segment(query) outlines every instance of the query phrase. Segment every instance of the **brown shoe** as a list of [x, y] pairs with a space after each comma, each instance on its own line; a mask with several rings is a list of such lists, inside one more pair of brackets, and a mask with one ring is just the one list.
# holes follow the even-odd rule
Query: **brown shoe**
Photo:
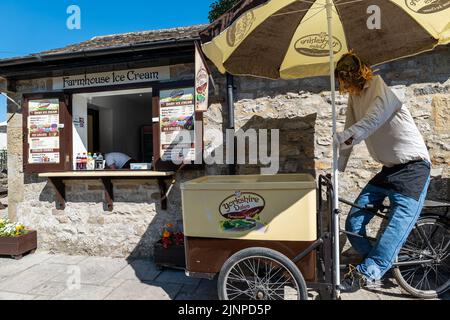
[[353, 265], [349, 265], [349, 272], [345, 275], [343, 280], [339, 286], [339, 290], [343, 293], [351, 293], [355, 292], [359, 290], [367, 285], [367, 280], [365, 276], [358, 272], [358, 270]]

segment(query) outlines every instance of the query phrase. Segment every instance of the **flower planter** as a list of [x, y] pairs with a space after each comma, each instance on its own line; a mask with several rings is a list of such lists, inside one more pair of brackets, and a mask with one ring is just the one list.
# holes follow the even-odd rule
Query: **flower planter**
[[162, 244], [159, 242], [154, 245], [154, 259], [155, 265], [159, 268], [167, 267], [168, 268], [181, 269], [185, 270], [185, 249], [184, 245], [171, 245], [166, 248], [164, 248]]
[[27, 234], [15, 237], [0, 237], [0, 256], [3, 255], [10, 256], [16, 259], [20, 259], [25, 253], [36, 250], [37, 246], [37, 232], [33, 230], [27, 233]]

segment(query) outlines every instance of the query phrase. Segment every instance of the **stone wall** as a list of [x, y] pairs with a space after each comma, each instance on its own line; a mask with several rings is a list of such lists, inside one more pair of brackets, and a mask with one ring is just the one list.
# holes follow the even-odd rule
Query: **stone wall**
[[[120, 257], [147, 257], [152, 255], [154, 243], [158, 241], [161, 234], [162, 227], [169, 223], [179, 226], [183, 225], [180, 210], [181, 204], [179, 182], [170, 195], [167, 210], [162, 210], [160, 204], [160, 195], [157, 182], [138, 182], [134, 180], [113, 180], [115, 201], [113, 212], [107, 211], [104, 202], [104, 190], [100, 182], [92, 181], [66, 181], [66, 210], [59, 210], [55, 209], [53, 188], [45, 181], [31, 176], [24, 187], [24, 200], [17, 205], [18, 220], [39, 230], [39, 245], [41, 249], [72, 254]], [[191, 179], [198, 176], [191, 172], [186, 177], [182, 176], [180, 180]]]
[[[223, 165], [208, 165], [204, 171], [183, 171], [177, 175], [177, 181], [169, 197], [169, 206], [167, 212], [160, 209], [157, 185], [153, 183], [141, 184], [131, 181], [116, 182], [114, 191], [116, 199], [113, 212], [106, 212], [103, 207], [103, 193], [100, 185], [90, 182], [71, 183], [67, 188], [68, 202], [65, 211], [55, 210], [53, 189], [45, 181], [33, 175], [23, 174], [22, 165], [22, 118], [19, 110], [12, 104], [8, 102], [8, 114], [19, 111], [13, 118], [8, 127], [9, 198], [9, 216], [38, 229], [40, 248], [74, 254], [85, 254], [111, 256], [148, 256], [152, 254], [152, 245], [159, 237], [159, 232], [163, 225], [170, 222], [180, 226], [182, 221], [179, 183], [206, 174], [227, 174], [227, 168]], [[236, 97], [235, 112], [237, 129], [280, 129], [280, 173], [307, 172], [316, 175], [331, 171], [331, 111], [329, 87], [329, 79], [325, 77], [288, 81], [273, 81], [243, 77], [236, 79]], [[450, 199], [449, 175], [450, 143], [449, 121], [450, 103], [450, 46], [425, 54], [380, 66], [378, 71], [410, 109], [431, 153], [435, 178], [430, 189], [429, 199]], [[355, 148], [346, 173], [341, 175], [341, 193], [352, 201], [364, 185], [381, 167], [370, 158], [363, 143]], [[218, 91], [212, 95], [210, 108], [204, 115], [205, 130], [212, 129], [225, 130], [227, 123], [225, 96], [225, 77], [214, 73]], [[339, 127], [343, 127], [347, 98], [338, 95]], [[179, 78], [192, 78], [192, 64], [173, 68]], [[238, 167], [239, 174], [259, 173], [260, 168], [255, 165], [243, 165]], [[205, 146], [209, 151], [221, 147], [205, 137]], [[21, 88], [41, 87], [30, 82], [21, 84]], [[21, 93], [11, 96], [17, 101], [21, 101]]]
[[[66, 181], [66, 210], [57, 210], [55, 204], [55, 192], [46, 179], [38, 178], [37, 174], [28, 174], [23, 172], [22, 127], [22, 111], [8, 101], [8, 118], [14, 114], [8, 126], [8, 162], [9, 202], [8, 215], [10, 219], [17, 220], [37, 230], [40, 249], [73, 254], [82, 254], [103, 256], [124, 257], [128, 256], [143, 257], [152, 255], [152, 245], [160, 238], [162, 227], [169, 223], [182, 227], [181, 206], [180, 181], [189, 180], [202, 174], [194, 171], [180, 174], [169, 198], [167, 210], [161, 210], [159, 189], [156, 181], [146, 183], [133, 180], [113, 180], [115, 201], [113, 211], [109, 213], [104, 206], [104, 191], [99, 182], [87, 181]], [[52, 86], [51, 79], [21, 81], [16, 85], [22, 91], [8, 94], [21, 105], [24, 93], [50, 91]], [[171, 67], [171, 80], [193, 79], [193, 65], [177, 65]]]

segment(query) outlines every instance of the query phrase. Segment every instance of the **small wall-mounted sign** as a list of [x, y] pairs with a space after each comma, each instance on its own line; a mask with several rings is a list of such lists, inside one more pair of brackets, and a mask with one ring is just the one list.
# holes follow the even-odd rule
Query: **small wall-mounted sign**
[[76, 116], [73, 118], [73, 122], [75, 126], [75, 127], [82, 128], [86, 127], [85, 126], [85, 118], [80, 116]]

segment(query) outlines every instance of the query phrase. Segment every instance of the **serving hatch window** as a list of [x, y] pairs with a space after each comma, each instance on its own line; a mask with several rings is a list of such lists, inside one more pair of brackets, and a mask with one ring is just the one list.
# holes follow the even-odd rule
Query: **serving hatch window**
[[[73, 170], [78, 170], [77, 158], [97, 155], [101, 153], [104, 159], [106, 154], [123, 154], [134, 163], [151, 164], [153, 155], [152, 88], [144, 88], [146, 89], [125, 90], [92, 93], [74, 94], [72, 100], [73, 136]], [[119, 165], [114, 169], [129, 169], [129, 167], [122, 167], [121, 155], [117, 155]]]

